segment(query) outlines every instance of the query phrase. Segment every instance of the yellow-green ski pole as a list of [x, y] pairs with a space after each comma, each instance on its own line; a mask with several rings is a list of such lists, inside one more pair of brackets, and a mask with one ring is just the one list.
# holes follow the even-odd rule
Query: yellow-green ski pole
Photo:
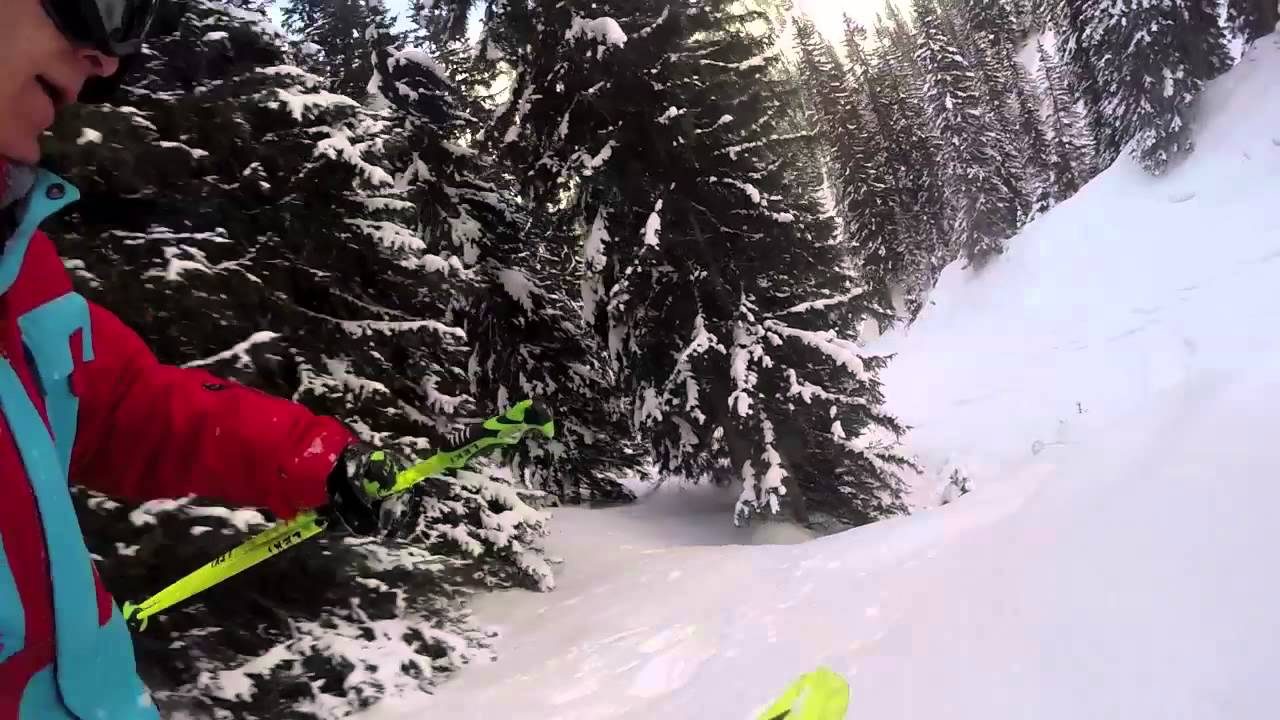
[[[287, 522], [271, 527], [223, 554], [140, 603], [125, 603], [122, 609], [126, 622], [135, 630], [145, 630], [149, 618], [174, 606], [233, 576], [322, 532], [328, 526], [327, 518], [314, 511], [308, 511]], [[554, 421], [548, 413], [530, 400], [524, 400], [503, 414], [469, 427], [465, 436], [456, 448], [439, 452], [400, 473], [393, 487], [366, 486], [371, 493], [386, 498], [407, 491], [427, 478], [465, 466], [477, 455], [497, 447], [516, 444], [529, 432], [537, 432], [549, 439], [555, 434]]]

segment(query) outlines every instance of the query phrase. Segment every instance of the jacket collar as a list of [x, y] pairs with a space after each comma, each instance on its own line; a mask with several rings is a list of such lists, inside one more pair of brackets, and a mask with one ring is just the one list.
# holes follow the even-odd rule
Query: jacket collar
[[0, 237], [4, 242], [0, 255], [0, 294], [7, 292], [18, 276], [29, 244], [42, 222], [55, 213], [79, 198], [79, 191], [68, 182], [50, 172], [25, 166], [11, 164], [0, 166], [6, 177], [0, 197]]
[[30, 166], [15, 164], [0, 160], [0, 210], [4, 210], [23, 198], [29, 193], [39, 172]]

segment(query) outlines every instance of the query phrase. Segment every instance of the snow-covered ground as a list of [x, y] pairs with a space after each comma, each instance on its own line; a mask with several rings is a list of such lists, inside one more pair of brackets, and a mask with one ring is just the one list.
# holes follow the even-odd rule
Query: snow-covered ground
[[498, 662], [463, 672], [423, 706], [375, 709], [369, 719], [433, 717], [559, 720], [749, 718], [794, 676], [824, 663], [851, 680], [851, 719], [1270, 718], [1277, 716], [1280, 658], [1280, 578], [1270, 549], [1280, 540], [1280, 279], [1280, 39], [1266, 38], [1206, 93], [1195, 155], [1161, 179], [1146, 177], [1126, 158], [1020, 235], [1008, 253], [979, 274], [948, 268], [922, 318], [909, 331], [884, 337], [872, 351], [900, 353], [885, 375], [891, 409], [915, 427], [908, 441], [931, 472], [916, 485], [920, 505], [937, 505], [940, 472], [962, 466], [973, 479], [973, 491], [950, 504], [811, 542], [778, 526], [742, 532], [728, 527], [730, 498], [664, 496], [626, 509], [558, 511], [549, 548], [566, 559], [554, 594], [507, 593], [482, 599], [476, 612], [501, 631]]

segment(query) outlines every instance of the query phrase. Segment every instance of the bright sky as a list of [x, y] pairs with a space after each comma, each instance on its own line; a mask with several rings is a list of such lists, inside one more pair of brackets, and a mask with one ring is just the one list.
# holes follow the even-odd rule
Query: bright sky
[[846, 14], [864, 25], [869, 31], [873, 28], [876, 16], [884, 8], [884, 0], [797, 0], [797, 7], [811, 17], [822, 32], [834, 43], [839, 45], [843, 37], [843, 26], [842, 15]]
[[[873, 28], [876, 16], [884, 6], [884, 0], [797, 0], [797, 7], [811, 17], [823, 33], [839, 48], [843, 38], [843, 28], [842, 15], [846, 14], [863, 24], [869, 31]], [[408, 0], [384, 0], [389, 8], [404, 20], [409, 4]], [[282, 22], [277, 5], [272, 8], [272, 14], [278, 23]], [[906, 5], [905, 0], [894, 0], [901, 6]]]

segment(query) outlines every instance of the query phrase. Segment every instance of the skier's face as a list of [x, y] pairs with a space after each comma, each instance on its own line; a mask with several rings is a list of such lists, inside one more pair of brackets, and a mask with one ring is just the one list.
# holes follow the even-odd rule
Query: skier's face
[[46, 13], [40, 0], [0, 0], [0, 158], [31, 164], [39, 160], [39, 136], [53, 124], [55, 111], [75, 100], [86, 80], [93, 76], [109, 76], [118, 68], [119, 60], [93, 49], [74, 44], [62, 35]]

